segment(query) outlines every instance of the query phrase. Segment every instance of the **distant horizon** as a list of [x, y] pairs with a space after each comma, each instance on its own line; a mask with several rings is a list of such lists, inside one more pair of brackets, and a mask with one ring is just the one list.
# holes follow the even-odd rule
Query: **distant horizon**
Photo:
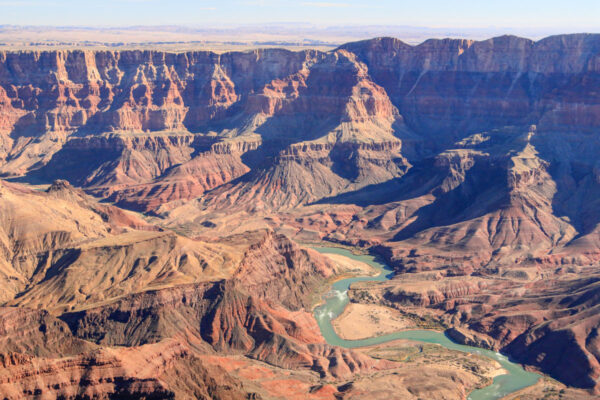
[[600, 27], [594, 29], [580, 28], [565, 28], [548, 26], [532, 27], [517, 27], [492, 25], [486, 26], [439, 26], [396, 24], [362, 24], [358, 23], [340, 24], [330, 24], [295, 21], [287, 22], [241, 23], [221, 24], [202, 23], [172, 24], [133, 24], [111, 25], [61, 24], [22, 24], [0, 23], [0, 29], [5, 28], [44, 29], [44, 28], [57, 29], [142, 29], [173, 28], [197, 30], [228, 30], [248, 28], [267, 28], [276, 27], [281, 29], [290, 28], [313, 28], [329, 30], [334, 29], [364, 28], [375, 29], [404, 29], [418, 31], [462, 31], [466, 32], [473, 31], [482, 31], [507, 32], [507, 34], [515, 34], [515, 32], [554, 32], [558, 34], [595, 34], [600, 33]]
[[174, 25], [130, 25], [101, 27], [80, 25], [27, 25], [5, 24], [0, 25], [0, 47], [65, 46], [127, 46], [159, 44], [205, 44], [218, 43], [232, 45], [248, 46], [266, 44], [270, 46], [284, 45], [294, 47], [326, 46], [333, 47], [344, 43], [381, 37], [393, 37], [413, 45], [419, 44], [429, 39], [459, 39], [484, 40], [505, 35], [511, 35], [536, 41], [553, 35], [588, 34], [600, 34], [592, 31], [566, 31], [554, 29], [531, 28], [522, 30], [506, 27], [471, 28], [451, 27], [444, 28], [410, 25], [376, 25], [358, 24], [336, 25], [316, 24], [304, 22], [277, 23], [269, 23], [225, 24], [218, 27], [200, 24]]
[[459, 0], [452, 2], [441, 0], [423, 0], [419, 2], [410, 2], [394, 0], [328, 0], [324, 1], [258, 0], [107, 0], [99, 1], [81, 0], [0, 0], [0, 25], [66, 27], [86, 27], [101, 28], [135, 26], [204, 26], [219, 27], [227, 25], [265, 25], [306, 24], [318, 26], [386, 26], [425, 27], [429, 29], [501, 29], [522, 31], [549, 30], [557, 32], [600, 31], [600, 3], [592, 0], [573, 0], [568, 3], [558, 0], [506, 0], [496, 3], [481, 2], [476, 0]]

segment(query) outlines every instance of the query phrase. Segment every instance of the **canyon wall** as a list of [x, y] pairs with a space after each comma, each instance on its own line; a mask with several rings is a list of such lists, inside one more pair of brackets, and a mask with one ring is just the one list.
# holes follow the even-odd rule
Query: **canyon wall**
[[[595, 89], [600, 81], [599, 36], [582, 34], [551, 37], [537, 42], [509, 35], [479, 42], [452, 39], [430, 40], [412, 47], [396, 39], [384, 38], [348, 44], [333, 52], [269, 50], [217, 54], [209, 52], [92, 51], [2, 52], [0, 58], [0, 173], [5, 176], [32, 175], [32, 180], [66, 178], [96, 194], [144, 211], [156, 210], [159, 203], [195, 197], [221, 185], [227, 194], [263, 183], [266, 189], [252, 194], [269, 207], [302, 204], [404, 175], [410, 162], [432, 151], [438, 151], [471, 134], [511, 126], [537, 126], [539, 132], [559, 132], [562, 140], [577, 146], [580, 134], [591, 134], [600, 122], [600, 97]], [[300, 195], [301, 177], [312, 180], [307, 195]], [[71, 166], [83, 158], [89, 162], [80, 170]], [[244, 175], [232, 190], [226, 184]], [[222, 207], [222, 195], [217, 195], [212, 202]], [[279, 186], [290, 196], [274, 195]], [[150, 193], [162, 193], [158, 203]]]

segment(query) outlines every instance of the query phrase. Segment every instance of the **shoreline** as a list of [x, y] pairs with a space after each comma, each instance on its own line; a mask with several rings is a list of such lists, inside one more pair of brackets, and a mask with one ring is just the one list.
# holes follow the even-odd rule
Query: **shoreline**
[[[512, 362], [507, 358], [503, 358], [496, 352], [477, 347], [460, 344], [450, 339], [443, 331], [412, 328], [381, 335], [369, 335], [367, 339], [348, 340], [339, 334], [335, 328], [335, 321], [348, 312], [349, 301], [344, 304], [332, 303], [322, 298], [321, 305], [333, 307], [328, 311], [330, 315], [339, 315], [335, 319], [319, 318], [314, 314], [316, 306], [313, 310], [313, 315], [317, 321], [322, 335], [327, 343], [331, 345], [357, 349], [377, 345], [384, 345], [399, 340], [409, 340], [417, 342], [436, 344], [450, 350], [454, 350], [473, 355], [478, 355], [489, 359], [499, 364], [501, 368], [494, 369], [489, 376], [493, 381], [489, 384], [480, 388], [476, 388], [468, 394], [468, 399], [476, 400], [491, 399], [497, 400], [534, 385], [544, 376], [526, 370], [522, 364]], [[385, 274], [387, 264], [372, 261], [367, 263], [380, 272], [374, 281], [384, 281], [388, 279]], [[507, 376], [504, 380], [496, 381], [497, 376]], [[346, 287], [350, 287], [355, 282], [348, 282]], [[340, 281], [342, 277], [337, 277], [336, 282]], [[342, 312], [337, 311], [343, 306]], [[321, 249], [328, 249], [325, 245]], [[350, 250], [344, 249], [351, 254]], [[339, 248], [329, 248], [334, 250]]]
[[[417, 328], [410, 320], [403, 318], [401, 314], [395, 310], [388, 307], [374, 304], [366, 304], [349, 302], [340, 315], [331, 320], [332, 326], [337, 335], [344, 340], [362, 340], [402, 331], [413, 330]], [[347, 329], [343, 329], [348, 325], [355, 324], [363, 328], [359, 330], [363, 334], [349, 334]], [[391, 326], [395, 325], [400, 326], [402, 322], [406, 323], [404, 327], [396, 329]], [[380, 321], [373, 320], [374, 318], [384, 320]], [[382, 330], [375, 331], [378, 328]]]

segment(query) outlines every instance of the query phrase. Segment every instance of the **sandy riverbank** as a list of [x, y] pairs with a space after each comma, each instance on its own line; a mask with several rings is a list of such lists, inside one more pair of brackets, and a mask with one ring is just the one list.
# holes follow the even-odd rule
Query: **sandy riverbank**
[[339, 317], [332, 321], [333, 326], [337, 334], [342, 338], [348, 340], [358, 340], [390, 333], [407, 329], [415, 328], [415, 325], [409, 320], [405, 318], [396, 310], [383, 306], [368, 304], [364, 304], [350, 303]]

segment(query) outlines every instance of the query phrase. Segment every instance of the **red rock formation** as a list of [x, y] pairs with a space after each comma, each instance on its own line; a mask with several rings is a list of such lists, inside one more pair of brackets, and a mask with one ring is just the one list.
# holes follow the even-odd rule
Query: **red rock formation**
[[[538, 124], [543, 131], [566, 130], [587, 131], [597, 123], [596, 96], [585, 91], [594, 83], [598, 42], [596, 35], [575, 35], [549, 38], [538, 42], [507, 36], [480, 42], [460, 40], [431, 40], [413, 47], [391, 38], [349, 44], [330, 54], [308, 51], [296, 53], [274, 50], [219, 55], [207, 52], [173, 54], [149, 51], [1, 53], [0, 70], [3, 128], [13, 139], [3, 136], [4, 174], [21, 174], [46, 163], [74, 131], [80, 135], [114, 131], [141, 131], [216, 130], [219, 136], [258, 134], [265, 140], [304, 141], [327, 137], [329, 142], [395, 142], [397, 137], [410, 142], [420, 135], [444, 144], [467, 133], [508, 125]], [[281, 202], [307, 202], [401, 175], [407, 162], [390, 162], [401, 157], [400, 152], [364, 154], [344, 144], [309, 168], [286, 162], [256, 176], [249, 185], [278, 186], [290, 195], [275, 199], [269, 191], [252, 193], [268, 206], [281, 206]], [[217, 175], [209, 185], [186, 175], [197, 169], [181, 171], [181, 179], [162, 175], [166, 168], [190, 159], [174, 156], [188, 149], [172, 148], [165, 151], [173, 159], [161, 168], [148, 170], [154, 162], [160, 165], [162, 160], [148, 159], [149, 166], [127, 150], [97, 171], [88, 169], [81, 171], [78, 184], [95, 185], [100, 181], [127, 192], [114, 198], [133, 197], [131, 206], [147, 210], [158, 206], [149, 193], [157, 193], [161, 201], [192, 198], [245, 173], [239, 160], [216, 161]], [[314, 180], [312, 194], [303, 197], [294, 180], [320, 174], [329, 185]], [[111, 191], [94, 187], [94, 193], [109, 197]], [[416, 134], [408, 134], [397, 111]], [[351, 165], [337, 165], [336, 160], [352, 160]], [[60, 155], [52, 167], [64, 163]], [[265, 155], [276, 156], [278, 152], [265, 150]], [[133, 183], [147, 185], [136, 189]], [[279, 174], [286, 179], [278, 184]]]
[[257, 296], [275, 301], [292, 310], [304, 309], [309, 310], [314, 300], [314, 293], [324, 280], [331, 277], [338, 272], [335, 266], [326, 258], [320, 255], [315, 251], [301, 248], [282, 235], [276, 235], [268, 231], [260, 241], [252, 245], [244, 254], [242, 262], [234, 274], [233, 279], [243, 284], [246, 289]]
[[282, 307], [247, 294], [240, 283], [221, 282], [187, 286], [129, 296], [109, 306], [63, 315], [77, 336], [106, 345], [125, 345], [129, 346], [156, 342], [168, 337], [183, 335], [198, 346], [210, 345], [213, 349], [223, 354], [243, 354], [285, 369], [312, 369], [324, 376], [343, 377], [347, 378], [356, 373], [392, 367], [392, 363], [378, 362], [362, 354], [349, 350], [333, 348], [325, 344], [314, 319], [304, 311], [291, 312]]
[[[245, 395], [241, 383], [233, 379], [221, 368], [205, 364], [198, 358], [194, 356], [188, 346], [174, 340], [166, 340], [160, 343], [132, 348], [102, 348], [74, 337], [64, 323], [41, 312], [23, 309], [12, 309], [2, 308], [0, 312], [0, 323], [2, 327], [3, 351], [0, 355], [0, 395], [8, 399], [36, 398], [40, 396], [73, 399], [84, 397], [106, 399], [118, 397], [135, 398], [171, 398], [194, 395], [198, 398], [206, 399], [215, 397], [231, 399], [241, 398]], [[194, 382], [184, 386], [174, 380], [176, 375]]]

